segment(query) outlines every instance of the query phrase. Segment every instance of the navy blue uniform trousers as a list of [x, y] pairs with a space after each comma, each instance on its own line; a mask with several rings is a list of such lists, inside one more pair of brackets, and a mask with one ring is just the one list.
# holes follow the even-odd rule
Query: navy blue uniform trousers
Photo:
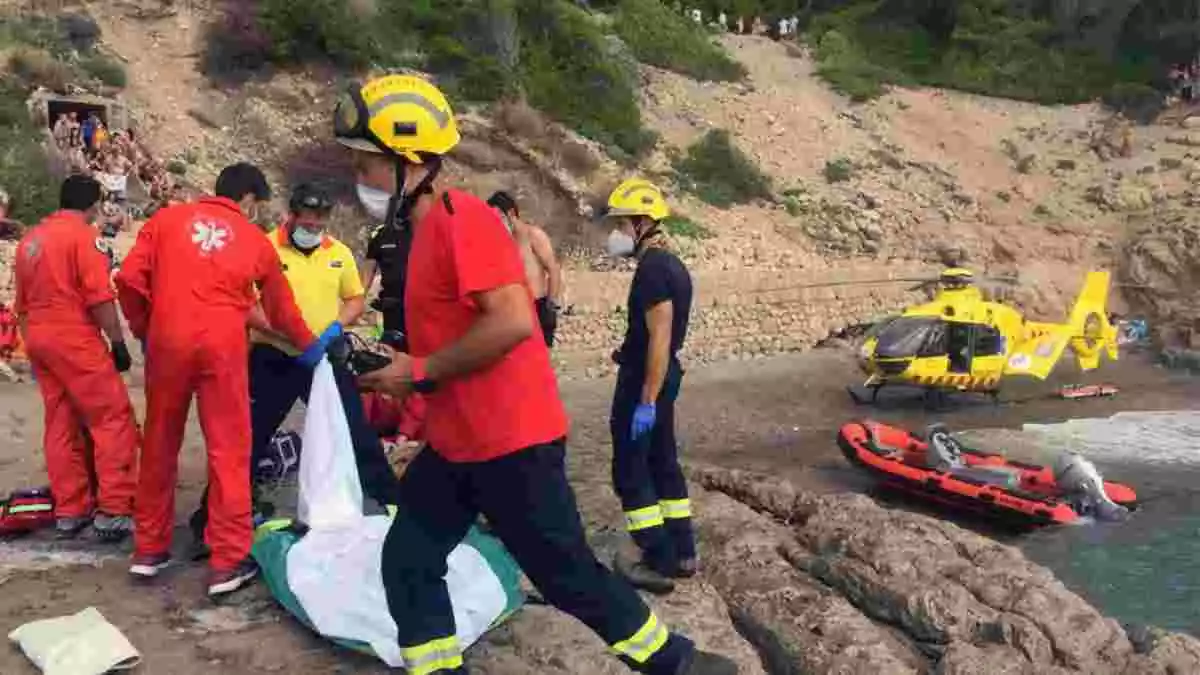
[[[461, 542], [480, 513], [485, 516], [493, 534], [501, 540], [546, 601], [580, 620], [616, 649], [656, 620], [634, 589], [601, 564], [588, 545], [576, 502], [565, 472], [565, 441], [559, 441], [523, 449], [500, 458], [474, 463], [451, 463], [427, 446], [412, 462], [401, 478], [400, 508], [384, 543], [382, 573], [389, 609], [398, 628], [399, 643], [403, 648], [455, 635], [453, 616], [445, 581], [448, 554]], [[641, 664], [618, 654], [630, 667], [642, 672], [674, 675], [695, 648], [689, 638], [672, 634]]]
[[676, 572], [679, 561], [697, 557], [686, 483], [678, 458], [678, 448], [675, 433], [675, 405], [681, 388], [683, 372], [677, 360], [672, 357], [663, 386], [656, 402], [656, 422], [651, 431], [635, 441], [631, 432], [632, 418], [641, 398], [645, 375], [643, 367], [623, 365], [619, 368], [610, 417], [610, 429], [613, 445], [612, 477], [614, 489], [623, 506], [630, 534], [643, 552], [645, 561], [664, 575]]

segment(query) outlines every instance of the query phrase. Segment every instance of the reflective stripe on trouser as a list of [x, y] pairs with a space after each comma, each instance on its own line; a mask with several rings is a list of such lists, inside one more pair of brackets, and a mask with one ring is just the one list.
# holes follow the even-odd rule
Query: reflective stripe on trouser
[[613, 651], [620, 655], [624, 656], [639, 664], [644, 664], [667, 643], [670, 634], [654, 613], [650, 613], [646, 622], [632, 637], [612, 645]]
[[664, 514], [659, 505], [655, 505], [646, 507], [625, 512], [627, 530], [633, 532], [649, 528], [662, 526], [664, 523]]
[[666, 500], [660, 500], [659, 505], [663, 518], [667, 520], [691, 518], [690, 500], [686, 498], [682, 499]]
[[451, 670], [462, 667], [463, 663], [460, 645], [456, 636], [451, 636], [446, 638], [435, 639], [414, 647], [402, 647], [400, 651], [409, 675], [426, 675], [442, 670]]
[[635, 590], [600, 563], [588, 546], [574, 496], [565, 474], [563, 441], [532, 446], [485, 462], [452, 463], [428, 446], [414, 458], [401, 478], [400, 516], [394, 519], [384, 542], [381, 571], [389, 610], [395, 622], [399, 645], [421, 644], [456, 632], [452, 610], [444, 579], [447, 572], [446, 558], [481, 513], [546, 601], [583, 622], [635, 670], [656, 675], [675, 675], [694, 647], [684, 636], [668, 635], [664, 642], [654, 630], [657, 620], [646, 629], [651, 612]]
[[674, 359], [668, 369], [667, 378], [656, 403], [656, 423], [650, 433], [634, 441], [630, 432], [633, 413], [640, 401], [644, 377], [640, 368], [622, 367], [618, 375], [613, 401], [610, 425], [614, 448], [612, 472], [613, 484], [625, 512], [628, 530], [649, 564], [665, 573], [672, 572], [680, 559], [695, 558], [695, 552], [686, 482], [679, 464], [674, 429], [674, 410], [682, 379], [682, 370]]

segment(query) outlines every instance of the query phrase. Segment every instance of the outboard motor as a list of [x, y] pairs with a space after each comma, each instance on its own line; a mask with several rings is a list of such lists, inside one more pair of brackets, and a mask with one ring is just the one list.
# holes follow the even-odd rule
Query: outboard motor
[[926, 428], [925, 435], [927, 446], [926, 465], [930, 468], [940, 471], [948, 471], [965, 466], [965, 462], [962, 459], [962, 447], [951, 435], [949, 431], [944, 425], [936, 424]]
[[1056, 483], [1076, 511], [1081, 515], [1093, 516], [1098, 519], [1109, 521], [1126, 519], [1129, 513], [1128, 509], [1112, 501], [1105, 492], [1103, 480], [1094, 464], [1078, 453], [1067, 452], [1056, 459], [1053, 470]]

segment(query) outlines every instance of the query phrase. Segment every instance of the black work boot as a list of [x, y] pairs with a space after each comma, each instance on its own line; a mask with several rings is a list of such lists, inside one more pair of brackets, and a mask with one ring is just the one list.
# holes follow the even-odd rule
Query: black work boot
[[672, 592], [675, 588], [674, 582], [668, 577], [659, 572], [643, 560], [633, 561], [628, 560], [621, 555], [617, 555], [614, 561], [614, 567], [617, 574], [623, 578], [634, 587], [656, 594], [666, 594]]
[[737, 675], [739, 671], [738, 665], [730, 659], [721, 655], [698, 650], [693, 650], [691, 657], [682, 663], [676, 675]]
[[689, 578], [694, 577], [697, 573], [699, 568], [698, 559], [694, 557], [692, 558], [680, 559], [672, 575], [675, 578]]

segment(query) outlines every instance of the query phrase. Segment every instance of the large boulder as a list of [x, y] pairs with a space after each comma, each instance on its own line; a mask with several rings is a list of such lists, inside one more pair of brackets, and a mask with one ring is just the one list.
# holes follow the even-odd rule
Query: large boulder
[[933, 672], [958, 675], [1101, 673], [1200, 673], [1200, 641], [1185, 635], [1158, 632], [1134, 645], [1122, 627], [1070, 591], [1047, 570], [1027, 560], [1019, 550], [936, 519], [906, 511], [883, 508], [864, 495], [811, 495], [773, 477], [733, 470], [702, 468], [692, 471], [701, 537], [711, 580], [724, 597], [740, 630], [758, 647], [772, 672], [841, 673], [898, 673]]
[[1127, 285], [1122, 291], [1133, 309], [1150, 317], [1152, 327], [1168, 342], [1186, 341], [1200, 315], [1200, 297], [1196, 292], [1200, 287], [1200, 219], [1190, 212], [1177, 211], [1157, 213], [1129, 236], [1121, 252], [1119, 272], [1121, 281]]

